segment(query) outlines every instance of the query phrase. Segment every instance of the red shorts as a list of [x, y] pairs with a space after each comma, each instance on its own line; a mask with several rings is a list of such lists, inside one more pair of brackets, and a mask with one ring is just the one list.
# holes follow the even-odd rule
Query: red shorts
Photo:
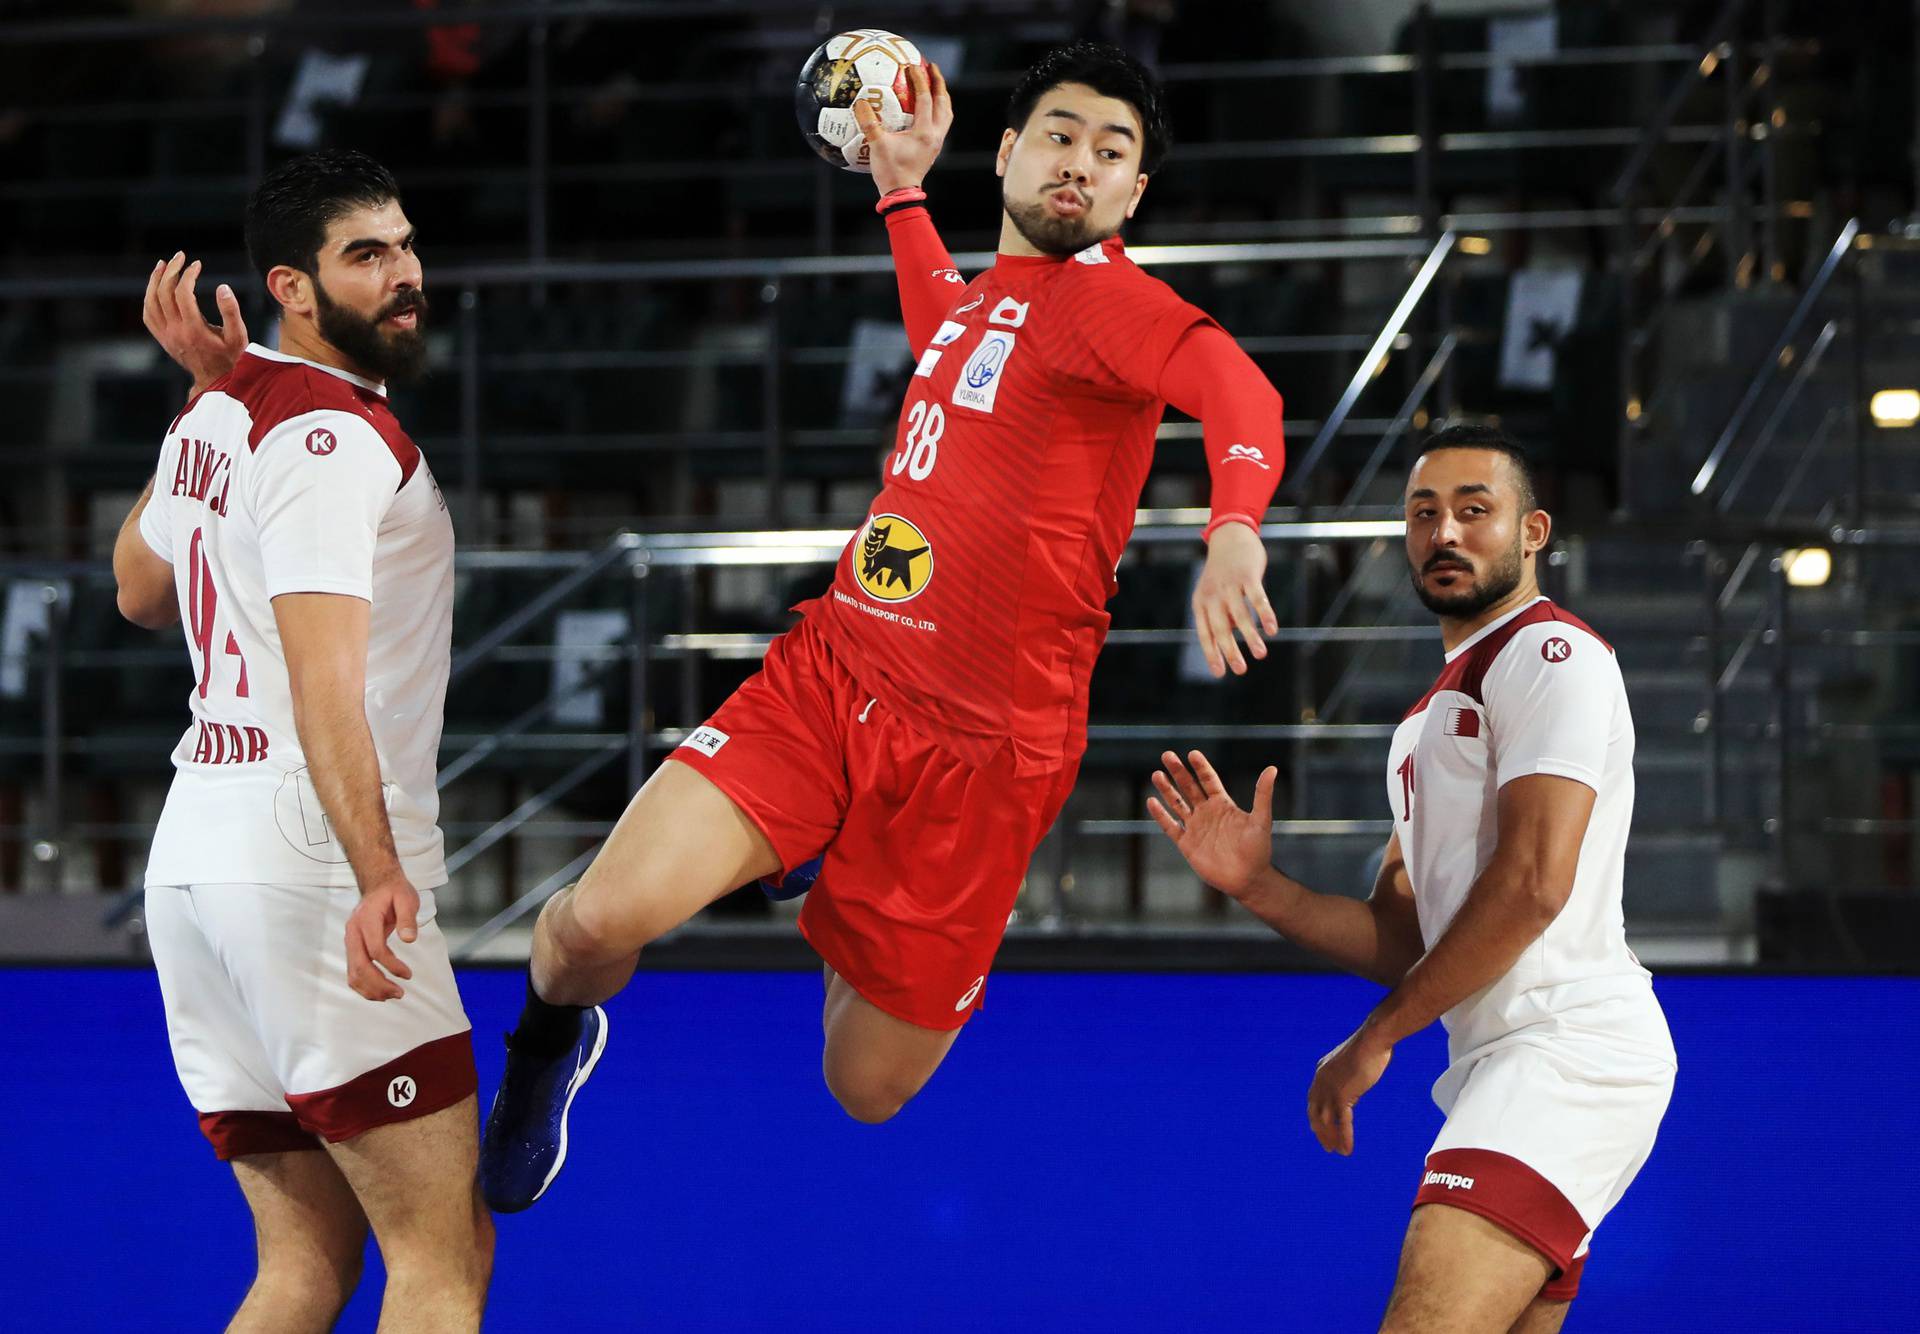
[[1038, 775], [1015, 776], [1010, 746], [981, 767], [967, 765], [913, 730], [908, 721], [860, 687], [813, 623], [806, 620], [770, 645], [763, 667], [670, 756], [711, 780], [762, 829], [787, 871], [825, 852], [822, 870], [801, 911], [800, 931], [830, 967], [877, 1008], [920, 1028], [957, 1030], [980, 1005], [985, 982], [1034, 850], [1057, 816], [1074, 782], [1078, 761]]

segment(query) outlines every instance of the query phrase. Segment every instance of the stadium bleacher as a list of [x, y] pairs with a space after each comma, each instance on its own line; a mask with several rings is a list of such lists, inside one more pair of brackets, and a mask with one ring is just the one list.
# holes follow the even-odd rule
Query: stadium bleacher
[[[1430, 676], [1434, 647], [1405, 594], [1395, 545], [1360, 527], [1313, 536], [1300, 523], [1391, 520], [1403, 441], [1446, 416], [1495, 417], [1542, 454], [1559, 536], [1549, 579], [1620, 647], [1641, 731], [1641, 816], [1629, 925], [1678, 960], [1754, 960], [1821, 885], [1819, 956], [1863, 949], [1847, 914], [1908, 911], [1914, 874], [1909, 575], [1919, 455], [1911, 429], [1874, 427], [1863, 395], [1910, 379], [1916, 248], [1907, 231], [1909, 88], [1875, 37], [1901, 6], [1651, 3], [1393, 7], [1378, 48], [1354, 49], [1315, 5], [1090, 6], [1043, 0], [968, 0], [940, 7], [918, 36], [953, 74], [958, 125], [940, 173], [940, 222], [955, 252], [990, 247], [996, 213], [982, 175], [1013, 73], [1048, 43], [1099, 30], [1150, 56], [1170, 86], [1178, 147], [1128, 236], [1161, 275], [1239, 336], [1287, 398], [1293, 474], [1273, 531], [1271, 589], [1284, 625], [1309, 628], [1245, 681], [1200, 684], [1179, 641], [1194, 547], [1144, 533], [1122, 575], [1115, 644], [1095, 681], [1094, 744], [1080, 790], [1028, 883], [1026, 924], [1233, 927], [1152, 836], [1139, 808], [1157, 735], [1216, 727], [1232, 775], [1282, 764], [1283, 857], [1353, 892], [1378, 835], [1381, 733]], [[662, 534], [845, 529], [868, 499], [906, 357], [867, 183], [811, 159], [792, 128], [791, 75], [813, 32], [810, 6], [404, 6], [258, 3], [38, 5], [0, 32], [0, 358], [14, 412], [0, 511], [0, 889], [95, 898], [136, 886], [178, 708], [176, 652], [113, 617], [98, 567], [184, 385], [139, 328], [138, 291], [152, 258], [183, 248], [239, 287], [256, 337], [271, 326], [238, 247], [238, 205], [263, 167], [319, 143], [369, 147], [396, 169], [421, 232], [435, 329], [433, 376], [398, 400], [452, 502], [463, 546], [457, 651], [570, 577], [578, 583], [455, 685], [445, 758], [494, 738], [447, 792], [449, 844], [490, 839], [443, 901], [476, 924], [588, 847], [617, 812], [642, 757], [705, 715], [825, 571], [816, 561], [679, 565], [650, 559]], [[1192, 424], [1169, 421], [1145, 503], [1176, 529], [1205, 495]], [[1409, 291], [1422, 296], [1380, 364], [1362, 361]], [[1798, 551], [1832, 551], [1823, 587], [1789, 587]], [[581, 576], [619, 531], [643, 536]]]

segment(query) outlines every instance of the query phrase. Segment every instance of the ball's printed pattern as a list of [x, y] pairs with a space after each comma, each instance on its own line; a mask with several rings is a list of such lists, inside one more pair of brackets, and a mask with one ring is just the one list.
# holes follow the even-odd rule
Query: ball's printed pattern
[[847, 170], [870, 174], [869, 149], [852, 114], [855, 104], [863, 99], [873, 107], [887, 131], [903, 130], [913, 123], [914, 104], [906, 68], [923, 63], [921, 54], [911, 42], [889, 31], [861, 28], [835, 35], [813, 52], [802, 68], [795, 93], [796, 110], [803, 137], [823, 159]]

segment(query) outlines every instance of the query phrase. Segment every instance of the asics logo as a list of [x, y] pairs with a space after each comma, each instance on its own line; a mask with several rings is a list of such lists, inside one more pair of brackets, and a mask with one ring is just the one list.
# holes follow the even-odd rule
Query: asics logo
[[979, 996], [984, 984], [984, 974], [971, 985], [954, 1006], [955, 1012], [964, 1011]]

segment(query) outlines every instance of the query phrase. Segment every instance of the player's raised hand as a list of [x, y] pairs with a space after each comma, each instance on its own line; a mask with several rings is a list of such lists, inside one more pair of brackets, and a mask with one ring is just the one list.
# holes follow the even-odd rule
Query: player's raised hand
[[390, 946], [390, 936], [397, 932], [404, 943], [417, 939], [418, 893], [404, 877], [396, 877], [365, 892], [349, 918], [346, 928], [347, 979], [355, 992], [372, 1001], [396, 1000], [405, 994], [394, 978], [410, 979], [411, 971]]
[[887, 131], [872, 104], [860, 99], [852, 109], [855, 121], [869, 147], [869, 163], [875, 185], [883, 195], [893, 190], [920, 186], [939, 155], [953, 120], [952, 101], [939, 67], [929, 62], [925, 65], [908, 65], [905, 70], [914, 101], [913, 124], [900, 131]]
[[1377, 1037], [1371, 1028], [1364, 1026], [1320, 1060], [1307, 1098], [1310, 1126], [1323, 1149], [1346, 1156], [1354, 1149], [1354, 1105], [1379, 1081], [1392, 1057], [1392, 1046]]
[[1272, 801], [1277, 770], [1268, 766], [1257, 780], [1250, 810], [1239, 809], [1204, 755], [1196, 750], [1189, 753], [1192, 770], [1172, 751], [1162, 752], [1162, 768], [1151, 776], [1159, 796], [1148, 800], [1149, 812], [1199, 877], [1231, 897], [1240, 898], [1272, 863]]
[[248, 343], [248, 335], [236, 296], [227, 284], [219, 285], [214, 295], [222, 323], [210, 324], [202, 315], [194, 291], [202, 266], [200, 260], [188, 263], [182, 251], [168, 260], [157, 263], [150, 275], [143, 305], [143, 322], [167, 355], [193, 377], [193, 391], [198, 393], [230, 370]]
[[1265, 636], [1278, 632], [1277, 620], [1262, 585], [1268, 557], [1259, 533], [1246, 525], [1236, 522], [1221, 525], [1209, 539], [1207, 560], [1192, 600], [1197, 636], [1212, 675], [1220, 679], [1228, 670], [1243, 676], [1248, 668], [1235, 632], [1254, 658], [1264, 659], [1268, 652]]

